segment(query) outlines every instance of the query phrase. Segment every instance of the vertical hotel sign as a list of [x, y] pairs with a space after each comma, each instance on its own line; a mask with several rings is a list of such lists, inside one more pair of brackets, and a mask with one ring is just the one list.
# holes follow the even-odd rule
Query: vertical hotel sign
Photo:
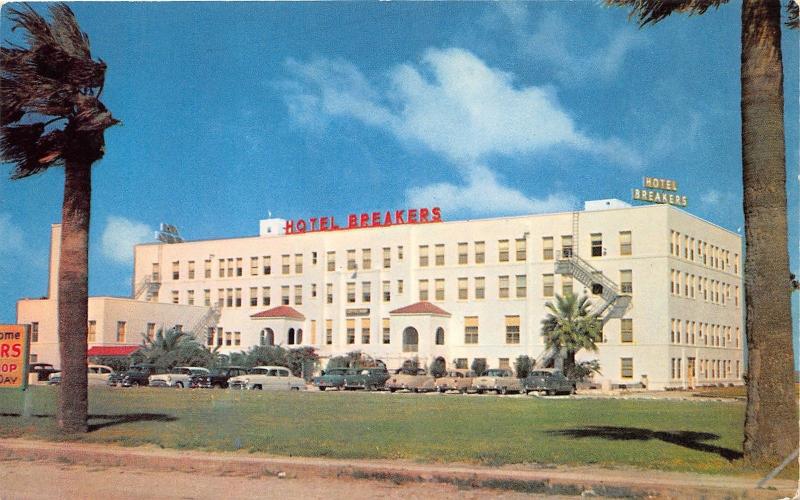
[[643, 188], [633, 188], [632, 195], [633, 200], [661, 204], [668, 204], [682, 207], [686, 207], [688, 203], [686, 195], [681, 195], [677, 193], [677, 183], [675, 180], [650, 177], [644, 177]]
[[27, 388], [29, 337], [29, 327], [25, 325], [0, 325], [0, 388], [17, 388], [23, 390]]

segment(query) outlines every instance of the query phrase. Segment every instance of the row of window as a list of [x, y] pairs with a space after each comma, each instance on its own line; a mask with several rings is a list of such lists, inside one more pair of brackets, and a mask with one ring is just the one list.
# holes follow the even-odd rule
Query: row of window
[[693, 299], [702, 297], [704, 301], [724, 306], [733, 299], [734, 304], [738, 309], [740, 301], [738, 285], [732, 285], [716, 280], [710, 279], [678, 270], [671, 269], [671, 294], [677, 296]]
[[674, 344], [697, 345], [716, 347], [740, 347], [740, 328], [716, 324], [711, 324], [703, 322], [677, 319], [673, 318], [671, 321], [671, 327], [670, 342]]
[[[699, 359], [699, 378], [709, 380], [729, 379], [733, 377], [737, 379], [740, 377], [740, 361], [713, 359]], [[682, 369], [682, 358], [671, 358], [671, 378], [675, 380], [686, 378], [695, 381], [698, 377], [697, 369], [698, 367], [694, 358], [688, 358], [685, 375]]]
[[731, 260], [731, 252], [711, 244], [679, 232], [671, 230], [670, 255], [688, 260], [694, 262], [701, 263], [708, 267], [724, 271], [732, 269], [733, 273], [738, 275], [740, 265], [738, 253], [734, 253]]

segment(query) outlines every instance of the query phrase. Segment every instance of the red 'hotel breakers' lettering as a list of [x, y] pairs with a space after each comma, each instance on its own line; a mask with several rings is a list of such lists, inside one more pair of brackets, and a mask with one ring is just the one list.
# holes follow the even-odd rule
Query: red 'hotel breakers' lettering
[[346, 227], [340, 227], [333, 216], [327, 217], [314, 217], [307, 219], [287, 220], [285, 224], [285, 234], [297, 234], [311, 232], [376, 227], [387, 227], [393, 225], [434, 223], [441, 222], [441, 210], [438, 206], [429, 209], [425, 208], [355, 214], [348, 215]]

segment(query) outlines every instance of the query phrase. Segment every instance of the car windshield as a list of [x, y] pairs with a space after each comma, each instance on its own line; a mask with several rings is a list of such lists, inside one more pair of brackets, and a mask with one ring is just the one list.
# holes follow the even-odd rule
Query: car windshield
[[332, 369], [326, 372], [326, 375], [343, 375], [348, 374], [349, 370], [343, 368], [340, 368], [336, 369]]
[[189, 370], [192, 375], [204, 375], [208, 373], [208, 370], [206, 370], [202, 368], [193, 368]]
[[248, 373], [252, 375], [261, 374], [267, 374], [271, 371], [269, 369], [263, 368], [255, 368]]
[[508, 375], [508, 371], [501, 369], [491, 369], [486, 372], [486, 376], [497, 377], [503, 377]]

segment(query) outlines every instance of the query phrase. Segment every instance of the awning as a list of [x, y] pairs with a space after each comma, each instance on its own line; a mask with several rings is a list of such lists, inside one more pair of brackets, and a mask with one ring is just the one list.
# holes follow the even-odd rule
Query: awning
[[87, 357], [104, 356], [128, 356], [139, 349], [141, 346], [131, 345], [116, 345], [112, 346], [94, 346], [90, 348], [87, 353]]

